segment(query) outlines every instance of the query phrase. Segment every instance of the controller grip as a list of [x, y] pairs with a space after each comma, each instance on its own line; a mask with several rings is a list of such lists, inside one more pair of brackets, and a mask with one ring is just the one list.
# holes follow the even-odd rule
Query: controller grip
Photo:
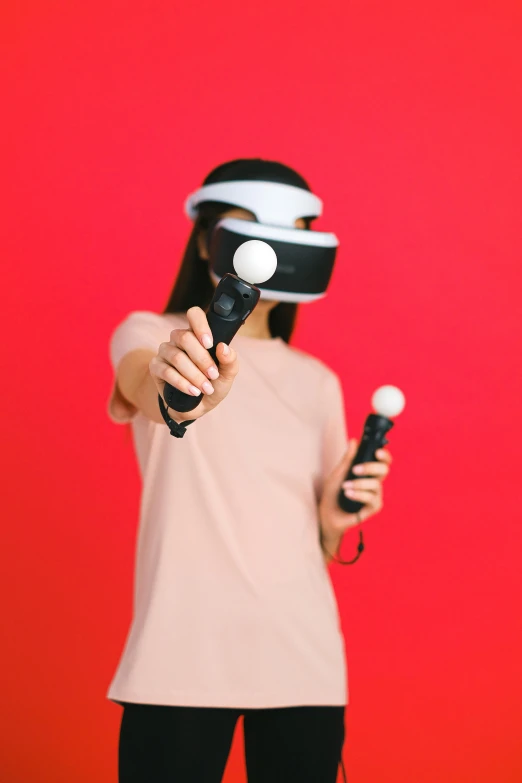
[[[231, 273], [226, 273], [218, 284], [211, 302], [206, 314], [208, 323], [213, 339], [213, 346], [208, 351], [215, 363], [219, 367], [216, 352], [217, 345], [222, 342], [228, 345], [235, 335], [248, 315], [252, 312], [260, 297], [260, 289]], [[194, 396], [181, 391], [167, 382], [164, 388], [164, 400], [168, 407], [183, 413], [194, 410], [202, 401], [202, 395]]]
[[[219, 363], [216, 356], [216, 351], [217, 345], [221, 342], [229, 344], [241, 326], [247, 315], [250, 310], [246, 312], [239, 312], [224, 318], [215, 313], [211, 308], [207, 313], [207, 318], [212, 335], [214, 344], [208, 351], [215, 363], [219, 368]], [[174, 410], [184, 413], [194, 410], [201, 402], [203, 398], [202, 395], [196, 397], [181, 391], [170, 384], [166, 383], [164, 389], [164, 398], [167, 405]]]
[[[377, 461], [375, 452], [389, 442], [385, 436], [386, 432], [393, 426], [393, 422], [386, 417], [381, 416], [374, 414], [370, 414], [365, 424], [363, 435], [358, 447], [357, 452], [344, 480], [345, 481], [366, 477], [353, 473], [353, 467], [358, 464]], [[338, 494], [338, 504], [341, 509], [348, 513], [357, 513], [365, 504], [348, 497], [344, 493], [342, 487]]]
[[[202, 394], [195, 396], [185, 393], [168, 383], [165, 383], [163, 396], [167, 406], [176, 411], [184, 413], [194, 410], [201, 402], [203, 398]], [[208, 350], [214, 361], [218, 364], [216, 357], [216, 344]]]

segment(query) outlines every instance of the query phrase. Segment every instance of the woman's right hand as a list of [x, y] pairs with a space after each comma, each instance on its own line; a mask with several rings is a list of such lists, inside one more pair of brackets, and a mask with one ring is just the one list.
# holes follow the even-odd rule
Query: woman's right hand
[[212, 335], [205, 312], [199, 307], [191, 307], [186, 314], [191, 328], [173, 330], [170, 335], [170, 341], [159, 345], [158, 354], [149, 362], [149, 370], [160, 395], [164, 399], [164, 387], [167, 382], [174, 387], [188, 394], [201, 397], [201, 403], [193, 410], [186, 413], [182, 413], [169, 408], [169, 415], [178, 422], [197, 419], [214, 408], [226, 397], [239, 370], [237, 354], [231, 346], [219, 343], [215, 352], [220, 365], [218, 369], [207, 349], [212, 347]]

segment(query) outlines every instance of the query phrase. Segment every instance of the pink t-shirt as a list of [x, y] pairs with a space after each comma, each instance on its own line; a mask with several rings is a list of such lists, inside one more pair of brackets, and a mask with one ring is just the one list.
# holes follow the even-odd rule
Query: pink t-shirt
[[[190, 425], [183, 439], [173, 438], [164, 423], [154, 423], [111, 391], [107, 413], [115, 423], [131, 422], [142, 485], [135, 572], [133, 617], [119, 664], [106, 696], [109, 700], [169, 705], [251, 708], [309, 705], [345, 705], [348, 698], [344, 643], [336, 599], [319, 542], [318, 504], [322, 483], [346, 451], [347, 442], [342, 391], [338, 376], [320, 360], [287, 344], [281, 338], [261, 339], [238, 335], [232, 340], [241, 367], [229, 394], [216, 409]], [[115, 327], [110, 340], [110, 357], [114, 371], [125, 353], [138, 348], [158, 349], [160, 343], [169, 341], [171, 329], [189, 327], [186, 315], [134, 311]]]

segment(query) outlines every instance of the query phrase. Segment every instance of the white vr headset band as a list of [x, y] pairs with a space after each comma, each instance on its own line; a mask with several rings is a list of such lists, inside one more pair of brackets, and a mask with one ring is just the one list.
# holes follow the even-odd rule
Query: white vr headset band
[[239, 180], [205, 185], [187, 197], [185, 204], [185, 212], [190, 220], [196, 220], [198, 212], [197, 207], [201, 202], [214, 201], [231, 204], [251, 211], [260, 223], [291, 228], [295, 228], [295, 221], [299, 218], [317, 217], [322, 214], [322, 201], [312, 193], [304, 189], [284, 184], [257, 180]]
[[333, 248], [340, 244], [335, 234], [329, 232], [307, 231], [288, 227], [267, 225], [229, 217], [225, 217], [218, 221], [216, 228], [222, 227], [233, 233], [261, 240], [271, 240], [304, 246], [310, 246], [324, 248]]

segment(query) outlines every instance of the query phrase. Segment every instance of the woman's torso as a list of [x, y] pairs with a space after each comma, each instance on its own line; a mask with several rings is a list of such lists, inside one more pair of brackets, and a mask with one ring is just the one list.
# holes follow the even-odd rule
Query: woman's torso
[[[137, 544], [133, 618], [122, 659], [107, 695], [115, 700], [173, 704], [251, 707], [346, 703], [346, 680], [341, 629], [335, 598], [319, 544], [317, 503], [324, 474], [324, 392], [331, 372], [322, 362], [287, 345], [282, 339], [262, 340], [237, 335], [234, 341], [241, 367], [228, 396], [216, 409], [189, 426], [183, 440], [173, 438], [165, 425], [152, 422], [138, 412], [132, 419], [134, 440], [143, 481]], [[158, 335], [165, 324], [165, 342], [173, 328], [189, 323], [180, 315], [163, 315], [158, 323]]]

